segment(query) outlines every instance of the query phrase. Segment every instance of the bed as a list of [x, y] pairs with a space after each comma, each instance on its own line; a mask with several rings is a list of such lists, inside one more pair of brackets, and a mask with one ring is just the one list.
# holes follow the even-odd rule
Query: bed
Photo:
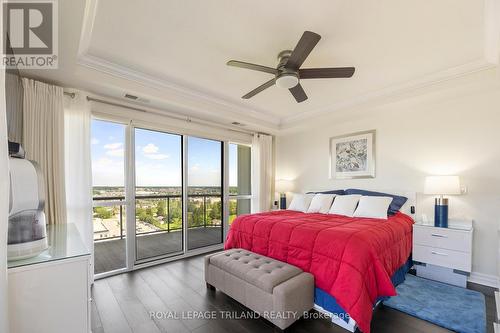
[[243, 248], [294, 265], [315, 276], [315, 302], [318, 309], [328, 313], [337, 314], [341, 318], [337, 318], [337, 324], [353, 331], [355, 324], [363, 333], [369, 333], [373, 307], [380, 298], [396, 295], [395, 286], [404, 275], [411, 252], [413, 218], [407, 214], [399, 212], [385, 220], [364, 218], [356, 218], [330, 214], [309, 213], [284, 210], [264, 213], [243, 215], [234, 220], [228, 234], [224, 249]]

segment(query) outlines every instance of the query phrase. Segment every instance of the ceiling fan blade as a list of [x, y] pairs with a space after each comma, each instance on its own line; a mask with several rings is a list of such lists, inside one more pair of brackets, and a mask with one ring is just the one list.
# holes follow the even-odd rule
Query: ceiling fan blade
[[289, 89], [289, 90], [294, 97], [298, 103], [300, 103], [308, 99], [308, 98], [300, 83], [294, 87]]
[[274, 78], [270, 80], [258, 87], [246, 94], [247, 95], [242, 96], [243, 99], [248, 99], [252, 97], [275, 84], [275, 78]]
[[300, 79], [307, 79], [328, 78], [348, 78], [352, 77], [355, 71], [355, 67], [339, 67], [337, 68], [317, 68], [299, 69], [299, 75]]
[[233, 60], [227, 61], [227, 65], [237, 67], [244, 68], [257, 71], [264, 72], [276, 75], [278, 72], [278, 70], [274, 68], [269, 67], [250, 63], [239, 61]]
[[306, 59], [312, 50], [314, 48], [321, 38], [321, 36], [313, 32], [305, 31], [302, 36], [295, 48], [292, 52], [285, 66], [287, 68], [293, 69], [297, 70], [302, 64]]

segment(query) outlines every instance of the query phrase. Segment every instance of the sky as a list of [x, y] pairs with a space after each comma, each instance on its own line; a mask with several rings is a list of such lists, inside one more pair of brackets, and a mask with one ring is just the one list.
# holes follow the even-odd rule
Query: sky
[[[178, 135], [135, 128], [136, 186], [181, 186], [182, 175], [181, 146], [182, 137]], [[124, 186], [125, 125], [106, 121], [92, 120], [91, 141], [93, 186]], [[188, 137], [188, 186], [221, 186], [221, 151], [222, 147], [220, 141], [211, 140], [194, 137]], [[237, 144], [229, 144], [229, 174], [230, 186], [237, 186]]]

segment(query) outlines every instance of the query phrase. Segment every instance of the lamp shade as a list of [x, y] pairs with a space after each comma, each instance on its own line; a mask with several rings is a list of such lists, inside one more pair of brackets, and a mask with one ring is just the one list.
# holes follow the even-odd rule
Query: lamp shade
[[293, 187], [293, 183], [291, 180], [279, 179], [278, 181], [277, 179], [275, 186], [276, 192], [280, 193], [284, 193], [292, 191]]
[[457, 195], [461, 194], [460, 181], [459, 176], [427, 176], [425, 180], [424, 194], [445, 195]]

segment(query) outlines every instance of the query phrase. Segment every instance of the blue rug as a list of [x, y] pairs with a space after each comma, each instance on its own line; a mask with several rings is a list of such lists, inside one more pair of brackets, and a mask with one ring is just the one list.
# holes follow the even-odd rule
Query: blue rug
[[486, 316], [484, 295], [478, 292], [418, 277], [408, 274], [404, 283], [400, 284], [397, 288], [398, 296], [392, 297], [384, 302], [384, 305], [451, 330], [462, 333], [486, 333]]

